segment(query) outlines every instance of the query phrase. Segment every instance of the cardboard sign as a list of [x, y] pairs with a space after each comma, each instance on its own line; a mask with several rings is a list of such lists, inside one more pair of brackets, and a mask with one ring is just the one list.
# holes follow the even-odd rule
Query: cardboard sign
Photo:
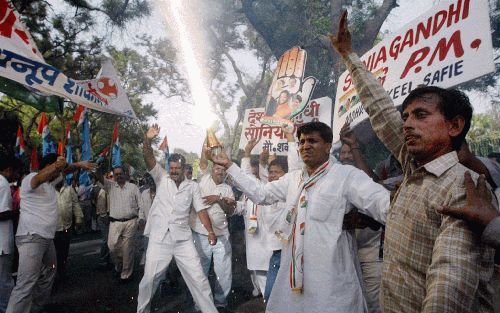
[[[265, 108], [255, 108], [253, 109], [247, 109], [245, 113], [239, 147], [240, 149], [244, 149], [249, 140], [256, 138], [259, 142], [252, 151], [252, 154], [257, 155], [261, 153], [263, 147], [268, 147], [271, 154], [275, 153], [278, 155], [287, 155], [288, 151], [288, 145], [287, 140], [280, 126], [276, 125], [271, 125], [260, 123], [265, 116]], [[329, 125], [331, 124], [332, 100], [328, 97], [325, 97], [317, 99], [311, 100], [302, 112], [291, 120], [296, 128], [303, 124], [314, 121], [319, 121]]]
[[[420, 85], [435, 86], [447, 88], [466, 82], [494, 71], [493, 52], [490, 29], [488, 1], [454, 0], [456, 1], [442, 1], [430, 10], [414, 20], [393, 35], [386, 38], [361, 57], [366, 66], [378, 79], [393, 100], [395, 105], [400, 105], [409, 93]], [[352, 127], [368, 117], [360, 102], [350, 74], [346, 71], [339, 78], [333, 124], [334, 142], [339, 140], [339, 131], [347, 120]]]

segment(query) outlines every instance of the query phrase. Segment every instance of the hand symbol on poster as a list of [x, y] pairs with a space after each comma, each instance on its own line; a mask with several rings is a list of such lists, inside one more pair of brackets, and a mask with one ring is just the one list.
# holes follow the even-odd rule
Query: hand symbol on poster
[[303, 79], [307, 56], [306, 51], [298, 47], [295, 47], [285, 52], [280, 58], [274, 73], [273, 80], [269, 89], [266, 101], [266, 115], [275, 119], [265, 119], [270, 122], [276, 121], [276, 125], [283, 125], [278, 121], [281, 119], [290, 120], [302, 112], [305, 108], [310, 99], [316, 83], [316, 78], [310, 77]]

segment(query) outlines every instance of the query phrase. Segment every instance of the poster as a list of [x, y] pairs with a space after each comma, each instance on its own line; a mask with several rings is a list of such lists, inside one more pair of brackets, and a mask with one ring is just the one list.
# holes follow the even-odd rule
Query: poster
[[[261, 123], [262, 118], [265, 118], [266, 114], [265, 108], [246, 109], [243, 123], [239, 146], [240, 149], [244, 149], [248, 141], [255, 138], [259, 140], [252, 153], [254, 155], [259, 155], [263, 147], [268, 147], [271, 154], [275, 153], [278, 155], [287, 155], [288, 149], [288, 145], [286, 137], [282, 130], [280, 125], [270, 125]], [[294, 124], [295, 128], [303, 124], [314, 121], [319, 121], [329, 125], [331, 124], [332, 104], [331, 98], [327, 97], [311, 100], [304, 108], [302, 112], [297, 115], [289, 122]]]
[[266, 97], [265, 112], [261, 119], [262, 123], [272, 126], [282, 125], [286, 123], [291, 125], [290, 120], [302, 113], [310, 100], [316, 84], [316, 78], [312, 77], [303, 78], [307, 59], [307, 52], [299, 47], [293, 47], [282, 55], [278, 61], [277, 67], [274, 72], [272, 81]]
[[[396, 105], [400, 105], [409, 93], [420, 85], [437, 86], [444, 88], [449, 88], [484, 75], [494, 71], [493, 52], [490, 28], [488, 1], [455, 0], [440, 2], [427, 12], [417, 18], [392, 35], [387, 37], [360, 58], [369, 70], [375, 75], [386, 90]], [[346, 71], [339, 77], [335, 105], [333, 128], [334, 142], [339, 141], [339, 132], [346, 121], [354, 126], [368, 117], [361, 105], [350, 74]]]

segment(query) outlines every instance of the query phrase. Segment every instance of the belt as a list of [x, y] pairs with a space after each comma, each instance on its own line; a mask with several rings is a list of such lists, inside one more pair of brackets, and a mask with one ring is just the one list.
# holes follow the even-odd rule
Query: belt
[[138, 216], [134, 216], [129, 218], [117, 219], [110, 216], [109, 218], [110, 222], [124, 222], [132, 220], [138, 218]]

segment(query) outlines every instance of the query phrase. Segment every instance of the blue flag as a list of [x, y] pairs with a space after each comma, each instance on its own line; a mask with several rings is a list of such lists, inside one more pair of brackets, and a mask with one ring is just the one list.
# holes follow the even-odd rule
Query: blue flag
[[[85, 117], [83, 123], [81, 134], [82, 141], [81, 158], [82, 161], [90, 161], [92, 153], [91, 151], [90, 136], [90, 127], [87, 115], [85, 111]], [[87, 171], [81, 171], [79, 181], [80, 186], [91, 186], [91, 181]]]
[[112, 167], [113, 169], [117, 167], [122, 167], [121, 154], [119, 137], [118, 128], [118, 123], [116, 123], [113, 130], [112, 141]]
[[[68, 125], [66, 137], [66, 160], [67, 164], [71, 164], [73, 163], [72, 152], [71, 134], [70, 130], [69, 125]], [[73, 173], [69, 173], [65, 176], [65, 180], [67, 185], [71, 185], [71, 184], [73, 177]]]

